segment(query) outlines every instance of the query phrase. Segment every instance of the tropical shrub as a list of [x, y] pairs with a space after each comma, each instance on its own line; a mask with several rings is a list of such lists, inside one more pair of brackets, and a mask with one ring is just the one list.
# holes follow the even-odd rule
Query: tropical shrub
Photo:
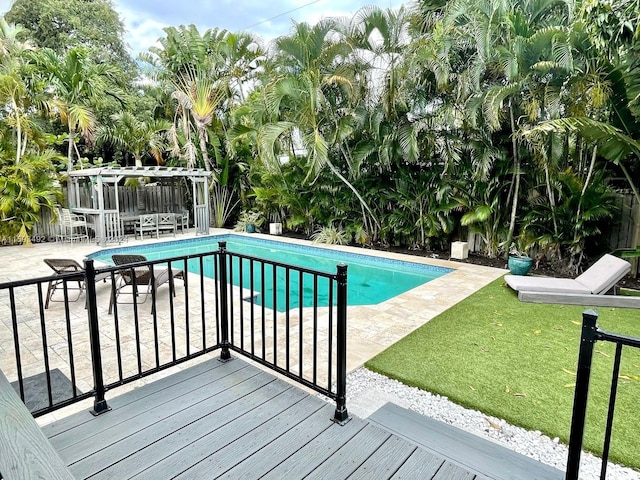
[[46, 208], [52, 210], [62, 197], [62, 192], [55, 184], [55, 171], [51, 160], [56, 154], [52, 151], [47, 151], [42, 154], [29, 153], [22, 156], [19, 163], [15, 163], [13, 158], [8, 159], [0, 157], [0, 236], [6, 241], [13, 243], [23, 243], [28, 240], [34, 226], [40, 219], [40, 212]]
[[333, 226], [323, 227], [317, 230], [311, 237], [314, 243], [324, 243], [329, 244], [344, 245], [348, 244], [350, 240], [349, 235], [345, 231], [340, 228]]

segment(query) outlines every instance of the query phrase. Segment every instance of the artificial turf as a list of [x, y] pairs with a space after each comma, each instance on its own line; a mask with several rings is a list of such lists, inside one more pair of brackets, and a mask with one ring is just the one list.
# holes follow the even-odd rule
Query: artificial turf
[[[403, 383], [445, 396], [456, 403], [508, 421], [512, 424], [535, 430], [568, 443], [573, 404], [582, 315], [586, 307], [524, 303], [518, 301], [516, 294], [500, 278], [443, 313], [367, 362], [366, 367]], [[610, 455], [609, 460], [640, 469], [640, 349], [624, 347], [621, 366]], [[598, 342], [595, 347], [583, 448], [600, 455], [602, 450], [615, 347], [612, 343]], [[609, 331], [640, 337], [640, 311], [631, 309], [597, 308], [600, 327]]]

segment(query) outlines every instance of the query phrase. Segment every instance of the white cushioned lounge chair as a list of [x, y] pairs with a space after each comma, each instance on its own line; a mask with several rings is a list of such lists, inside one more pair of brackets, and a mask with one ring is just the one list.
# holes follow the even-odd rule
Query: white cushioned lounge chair
[[[521, 301], [552, 303], [561, 303], [585, 305], [603, 305], [612, 303], [611, 299], [604, 300], [595, 297], [601, 297], [613, 289], [618, 282], [630, 271], [631, 265], [627, 261], [609, 254], [606, 254], [575, 279], [547, 277], [506, 275], [504, 278], [507, 284], [514, 290], [518, 292], [518, 296]], [[622, 298], [613, 302], [619, 301], [623, 302]], [[633, 303], [637, 304], [638, 298]]]

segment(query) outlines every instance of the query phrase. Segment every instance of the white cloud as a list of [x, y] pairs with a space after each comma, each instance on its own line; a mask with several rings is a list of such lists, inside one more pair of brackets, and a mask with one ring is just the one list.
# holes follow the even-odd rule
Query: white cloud
[[0, 0], [0, 12], [5, 13], [11, 8], [12, 0]]
[[157, 40], [164, 35], [163, 28], [168, 26], [161, 22], [148, 18], [131, 11], [123, 10], [119, 12], [125, 20], [126, 28], [125, 41], [132, 51], [136, 54], [140, 52], [145, 51], [151, 46], [157, 44]]
[[279, 0], [275, 2], [260, 0], [218, 0], [214, 2], [203, 0], [160, 1], [152, 0], [115, 0], [116, 8], [123, 17], [128, 31], [127, 40], [134, 52], [144, 51], [161, 36], [163, 27], [195, 24], [201, 32], [214, 27], [231, 31], [250, 30], [267, 41], [279, 36], [288, 34], [291, 30], [292, 21], [314, 23], [325, 17], [351, 16], [363, 6], [374, 4], [382, 8], [397, 8], [406, 2], [399, 0], [353, 0], [349, 2], [342, 0], [323, 0], [313, 3], [309, 0]]
[[[382, 8], [396, 8], [409, 1], [391, 0], [320, 0], [313, 3], [309, 0], [211, 0], [114, 0], [114, 7], [124, 21], [126, 30], [125, 41], [129, 45], [133, 55], [146, 50], [164, 35], [163, 27], [195, 24], [202, 33], [209, 28], [219, 28], [231, 31], [250, 30], [266, 41], [290, 33], [293, 21], [314, 24], [322, 18], [329, 17], [351, 16], [365, 5], [374, 4]], [[12, 4], [11, 0], [0, 0], [0, 12], [7, 12]]]

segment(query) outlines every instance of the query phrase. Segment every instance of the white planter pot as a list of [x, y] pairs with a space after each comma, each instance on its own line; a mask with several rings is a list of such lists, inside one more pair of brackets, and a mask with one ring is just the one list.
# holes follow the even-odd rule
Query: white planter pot
[[269, 226], [269, 233], [272, 235], [282, 235], [282, 224], [280, 223], [270, 223]]

